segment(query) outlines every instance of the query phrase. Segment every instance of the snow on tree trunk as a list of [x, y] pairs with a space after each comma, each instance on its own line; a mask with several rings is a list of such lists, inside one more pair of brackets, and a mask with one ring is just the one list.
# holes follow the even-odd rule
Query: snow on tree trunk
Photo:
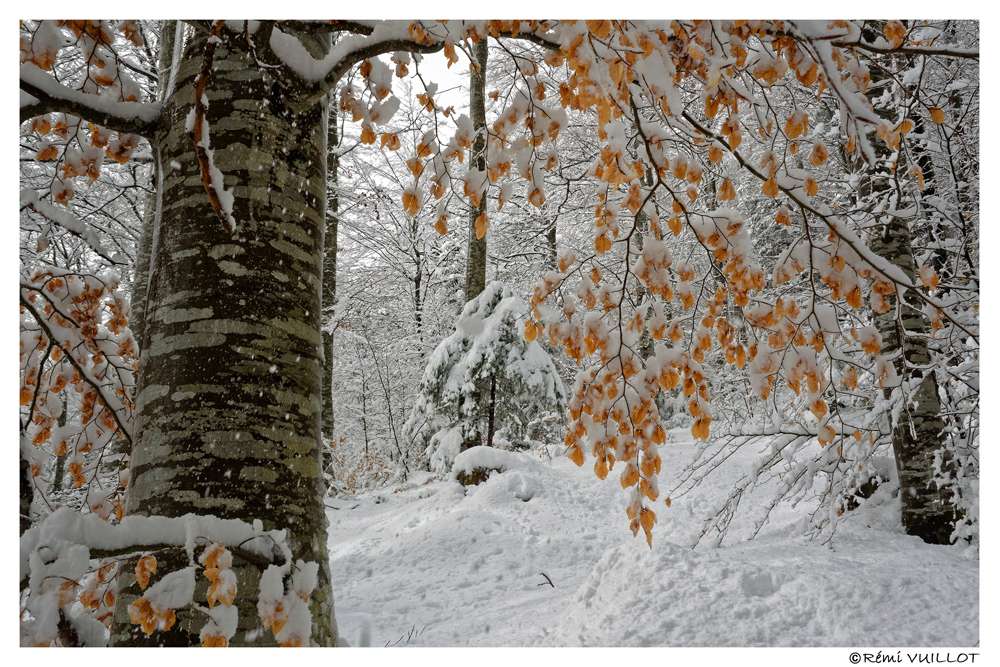
[[[896, 308], [876, 317], [876, 325], [882, 337], [882, 353], [893, 360], [896, 372], [910, 388], [904, 393], [906, 401], [899, 411], [898, 420], [893, 430], [892, 440], [898, 474], [902, 507], [902, 522], [906, 532], [933, 544], [949, 544], [957, 518], [955, 489], [951, 482], [955, 473], [952, 454], [946, 443], [938, 385], [932, 370], [925, 370], [931, 362], [927, 341], [931, 328], [921, 309], [922, 302], [907, 290]], [[909, 228], [905, 219], [892, 215], [881, 233], [872, 240], [871, 248], [904, 271], [911, 281], [915, 281], [915, 269]]]
[[[152, 176], [154, 192], [147, 194], [143, 213], [142, 230], [137, 249], [136, 263], [130, 301], [131, 306], [130, 326], [141, 350], [146, 341], [143, 332], [143, 325], [145, 321], [146, 299], [149, 286], [150, 256], [152, 249], [157, 203], [159, 192], [157, 185], [160, 179], [161, 171], [158, 161], [154, 160], [152, 168]], [[173, 19], [161, 22], [161, 38], [157, 70], [160, 84], [157, 93], [157, 100], [162, 102], [167, 91], [167, 82], [170, 78], [176, 39], [183, 39], [183, 32], [178, 30], [178, 22]]]
[[[187, 120], [194, 104], [194, 88], [206, 44], [206, 35], [200, 32], [183, 48], [171, 97], [165, 101], [163, 130], [153, 140], [162, 165], [162, 190], [152, 245], [149, 294], [137, 397], [137, 418], [127, 513], [176, 517], [189, 512], [250, 521], [259, 518], [266, 528], [288, 529], [293, 556], [319, 564], [319, 583], [311, 599], [313, 644], [332, 645], [336, 642], [320, 461], [322, 358], [320, 327], [327, 160], [325, 106], [307, 102], [296, 83], [282, 83], [251, 59], [244, 34], [222, 31], [206, 92], [213, 159], [234, 197], [232, 212], [238, 226], [233, 235], [220, 222], [205, 193]], [[180, 618], [173, 629], [146, 637], [128, 622], [126, 609], [139, 590], [128, 577], [117, 605], [112, 641], [119, 644], [196, 644], [204, 618]], [[266, 644], [275, 641], [269, 632], [249, 632], [260, 626], [255, 606], [260, 566], [237, 562], [239, 625], [233, 644]], [[170, 566], [184, 566], [182, 550]]]
[[[923, 304], [914, 290], [901, 290], [896, 308], [875, 317], [876, 326], [882, 338], [882, 354], [893, 362], [902, 387], [884, 390], [887, 398], [895, 391], [901, 391], [903, 404], [895, 410], [896, 417], [892, 426], [892, 442], [898, 477], [902, 509], [902, 524], [907, 533], [918, 536], [928, 543], [949, 544], [958, 515], [953, 481], [955, 472], [953, 455], [947, 444], [938, 385], [932, 368], [927, 342], [932, 328], [922, 309]], [[870, 248], [901, 270], [912, 284], [918, 284], [909, 223], [902, 213], [885, 216], [886, 223], [871, 236]], [[884, 200], [893, 208], [903, 208], [900, 193], [890, 178], [869, 164], [868, 177], [863, 180], [859, 189], [861, 196]], [[890, 96], [872, 99], [873, 107], [882, 118], [892, 119], [897, 111]], [[894, 159], [885, 146], [878, 144], [876, 154], [881, 161]], [[885, 75], [876, 68], [872, 74], [874, 83], [884, 83]]]

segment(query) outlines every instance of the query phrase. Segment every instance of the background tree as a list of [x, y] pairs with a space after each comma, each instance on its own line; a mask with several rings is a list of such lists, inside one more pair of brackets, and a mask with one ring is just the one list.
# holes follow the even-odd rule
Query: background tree
[[459, 452], [469, 448], [470, 439], [475, 445], [498, 446], [501, 440], [511, 449], [527, 449], [532, 441], [544, 440], [543, 433], [565, 408], [565, 393], [555, 365], [529, 329], [523, 337], [519, 323], [527, 313], [527, 304], [499, 282], [490, 282], [483, 291], [465, 305], [452, 334], [441, 341], [429, 358], [414, 405], [404, 427], [404, 440], [415, 444], [410, 456], [418, 466], [446, 473]]

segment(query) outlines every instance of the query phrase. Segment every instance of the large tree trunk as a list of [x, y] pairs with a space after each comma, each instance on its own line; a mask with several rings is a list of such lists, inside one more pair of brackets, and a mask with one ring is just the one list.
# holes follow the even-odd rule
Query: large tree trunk
[[[927, 341], [931, 328], [921, 309], [922, 302], [908, 290], [896, 308], [876, 317], [876, 325], [882, 337], [882, 353], [894, 360], [895, 369], [905, 385], [912, 381], [916, 386], [912, 393], [904, 394], [906, 400], [891, 435], [898, 475], [902, 508], [902, 521], [905, 531], [933, 544], [949, 544], [955, 523], [958, 518], [954, 486], [949, 483], [954, 477], [955, 466], [951, 451], [947, 447], [944, 420], [940, 417], [941, 406], [938, 385], [932, 369], [927, 369], [931, 361]], [[871, 248], [905, 272], [911, 281], [915, 281], [915, 269], [909, 228], [906, 220], [891, 216], [888, 222], [872, 241]]]
[[[930, 323], [922, 311], [922, 302], [912, 290], [906, 290], [896, 307], [874, 319], [882, 339], [882, 354], [891, 359], [904, 387], [914, 386], [913, 392], [904, 392], [905, 402], [892, 429], [892, 441], [899, 482], [903, 526], [907, 533], [934, 544], [949, 544], [958, 513], [954, 487], [950, 482], [954, 479], [955, 465], [951, 451], [948, 447], [937, 382], [933, 370], [928, 368], [930, 361], [927, 339], [931, 332]], [[902, 270], [913, 284], [917, 284], [911, 229], [907, 220], [899, 216], [886, 216], [884, 225], [872, 233], [869, 243], [871, 249]], [[905, 196], [894, 182], [885, 163], [891, 159], [883, 143], [876, 143], [876, 153], [882, 164], [863, 166], [867, 175], [860, 183], [858, 193], [862, 198], [894, 200], [893, 208], [903, 208], [901, 199]], [[873, 107], [883, 118], [892, 119], [897, 110], [889, 107], [881, 99], [872, 99]], [[878, 38], [882, 26], [875, 21], [866, 30], [866, 38]], [[875, 84], [882, 84], [885, 76], [879, 68], [872, 68], [872, 79]], [[883, 87], [874, 84], [871, 90], [883, 96]]]
[[[324, 104], [304, 103], [305, 93], [292, 82], [270, 75], [248, 55], [245, 35], [222, 31], [206, 92], [211, 145], [215, 160], [235, 198], [233, 213], [239, 227], [232, 235], [215, 215], [204, 190], [186, 118], [193, 105], [195, 80], [201, 67], [208, 35], [201, 31], [183, 49], [173, 93], [165, 103], [165, 129], [152, 141], [163, 176], [150, 257], [150, 286], [144, 326], [148, 343], [142, 351], [137, 394], [137, 416], [126, 513], [177, 517], [189, 512], [264, 522], [264, 527], [287, 529], [294, 557], [319, 563], [319, 584], [311, 599], [313, 644], [332, 646], [336, 641], [320, 463], [321, 385], [322, 381], [321, 284], [325, 219], [327, 144]], [[146, 637], [127, 621], [126, 605], [139, 593], [132, 578], [126, 578], [116, 613], [113, 641], [120, 644], [196, 644], [204, 617], [186, 611], [172, 630]], [[237, 562], [240, 625], [232, 644], [273, 644], [270, 633], [246, 634], [259, 626], [255, 606], [260, 566]]]

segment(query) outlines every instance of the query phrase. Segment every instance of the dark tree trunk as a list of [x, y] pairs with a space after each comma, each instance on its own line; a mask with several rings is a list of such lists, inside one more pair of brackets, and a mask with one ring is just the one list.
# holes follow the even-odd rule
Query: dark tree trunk
[[[892, 443], [898, 476], [902, 510], [902, 524], [907, 533], [934, 544], [949, 544], [958, 514], [954, 484], [955, 463], [944, 430], [938, 384], [930, 364], [928, 337], [932, 331], [928, 320], [922, 311], [922, 302], [912, 290], [906, 290], [894, 308], [874, 319], [882, 339], [882, 354], [891, 359], [904, 388], [913, 385], [913, 391], [904, 390], [904, 405], [892, 430]], [[910, 221], [899, 216], [887, 216], [884, 223], [870, 238], [870, 248], [903, 271], [913, 285], [917, 283]], [[867, 176], [859, 186], [859, 194], [866, 198], [895, 198], [895, 206], [900, 208], [904, 195], [888, 169], [881, 163], [889, 158], [886, 147], [879, 142], [877, 149], [880, 164], [866, 166]], [[872, 100], [876, 111], [886, 118], [894, 117], [895, 109], [880, 108], [879, 100]], [[880, 69], [873, 69], [873, 82], [881, 83]], [[870, 27], [871, 36], [877, 36], [876, 28]], [[882, 87], [873, 85], [873, 90], [882, 91]]]
[[415, 331], [420, 342], [423, 343], [423, 312], [422, 291], [424, 259], [418, 244], [418, 234], [419, 232], [417, 220], [411, 218], [410, 236], [412, 241], [414, 256], [413, 297]]
[[30, 516], [33, 497], [33, 484], [30, 465], [22, 454], [19, 458], [19, 494], [20, 498], [19, 513], [19, 534], [26, 532], [31, 526], [31, 520]]
[[[51, 488], [53, 492], [59, 492], [62, 488], [65, 471], [66, 454], [56, 456], [56, 461], [53, 473], [53, 480]], [[58, 427], [65, 427], [67, 420], [68, 402], [64, 393], [61, 400], [62, 404], [62, 411], [57, 421]]]
[[[931, 361], [927, 341], [931, 328], [921, 309], [922, 302], [908, 290], [897, 307], [875, 318], [883, 342], [882, 353], [894, 360], [895, 370], [904, 383], [913, 382], [916, 386], [912, 393], [906, 393], [906, 402], [893, 429], [892, 440], [899, 481], [902, 510], [902, 522], [906, 532], [933, 544], [949, 544], [958, 515], [954, 487], [949, 482], [954, 478], [955, 466], [951, 451], [946, 445], [945, 422], [940, 416], [941, 406], [938, 385], [933, 371], [927, 368]], [[910, 232], [906, 221], [893, 216], [871, 243], [871, 249], [901, 268], [913, 282], [915, 274]]]
[[549, 269], [554, 271], [558, 269], [557, 231], [557, 219], [553, 218], [551, 225], [546, 234], [546, 238], [549, 256], [548, 259]]
[[333, 359], [333, 332], [328, 330], [334, 311], [336, 300], [339, 205], [338, 180], [339, 162], [339, 143], [336, 110], [336, 105], [331, 103], [329, 113], [328, 146], [329, 153], [328, 176], [330, 186], [326, 216], [326, 223], [323, 263], [323, 318], [324, 330], [322, 334], [324, 363], [322, 387], [323, 397], [323, 435], [328, 439], [332, 439], [334, 426], [332, 381]]
[[496, 398], [496, 374], [490, 376], [490, 389], [488, 415], [488, 425], [486, 443], [487, 446], [492, 446], [495, 432]]

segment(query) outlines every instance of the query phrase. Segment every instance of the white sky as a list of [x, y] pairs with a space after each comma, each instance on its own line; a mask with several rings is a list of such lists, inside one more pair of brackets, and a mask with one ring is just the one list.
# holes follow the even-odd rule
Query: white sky
[[[468, 96], [467, 92], [469, 83], [469, 60], [461, 50], [456, 48], [459, 61], [448, 68], [446, 58], [442, 52], [424, 54], [420, 66], [420, 73], [426, 83], [438, 83], [438, 91], [434, 98], [440, 109], [453, 105], [457, 114], [468, 113]], [[419, 88], [419, 80], [415, 83]]]

